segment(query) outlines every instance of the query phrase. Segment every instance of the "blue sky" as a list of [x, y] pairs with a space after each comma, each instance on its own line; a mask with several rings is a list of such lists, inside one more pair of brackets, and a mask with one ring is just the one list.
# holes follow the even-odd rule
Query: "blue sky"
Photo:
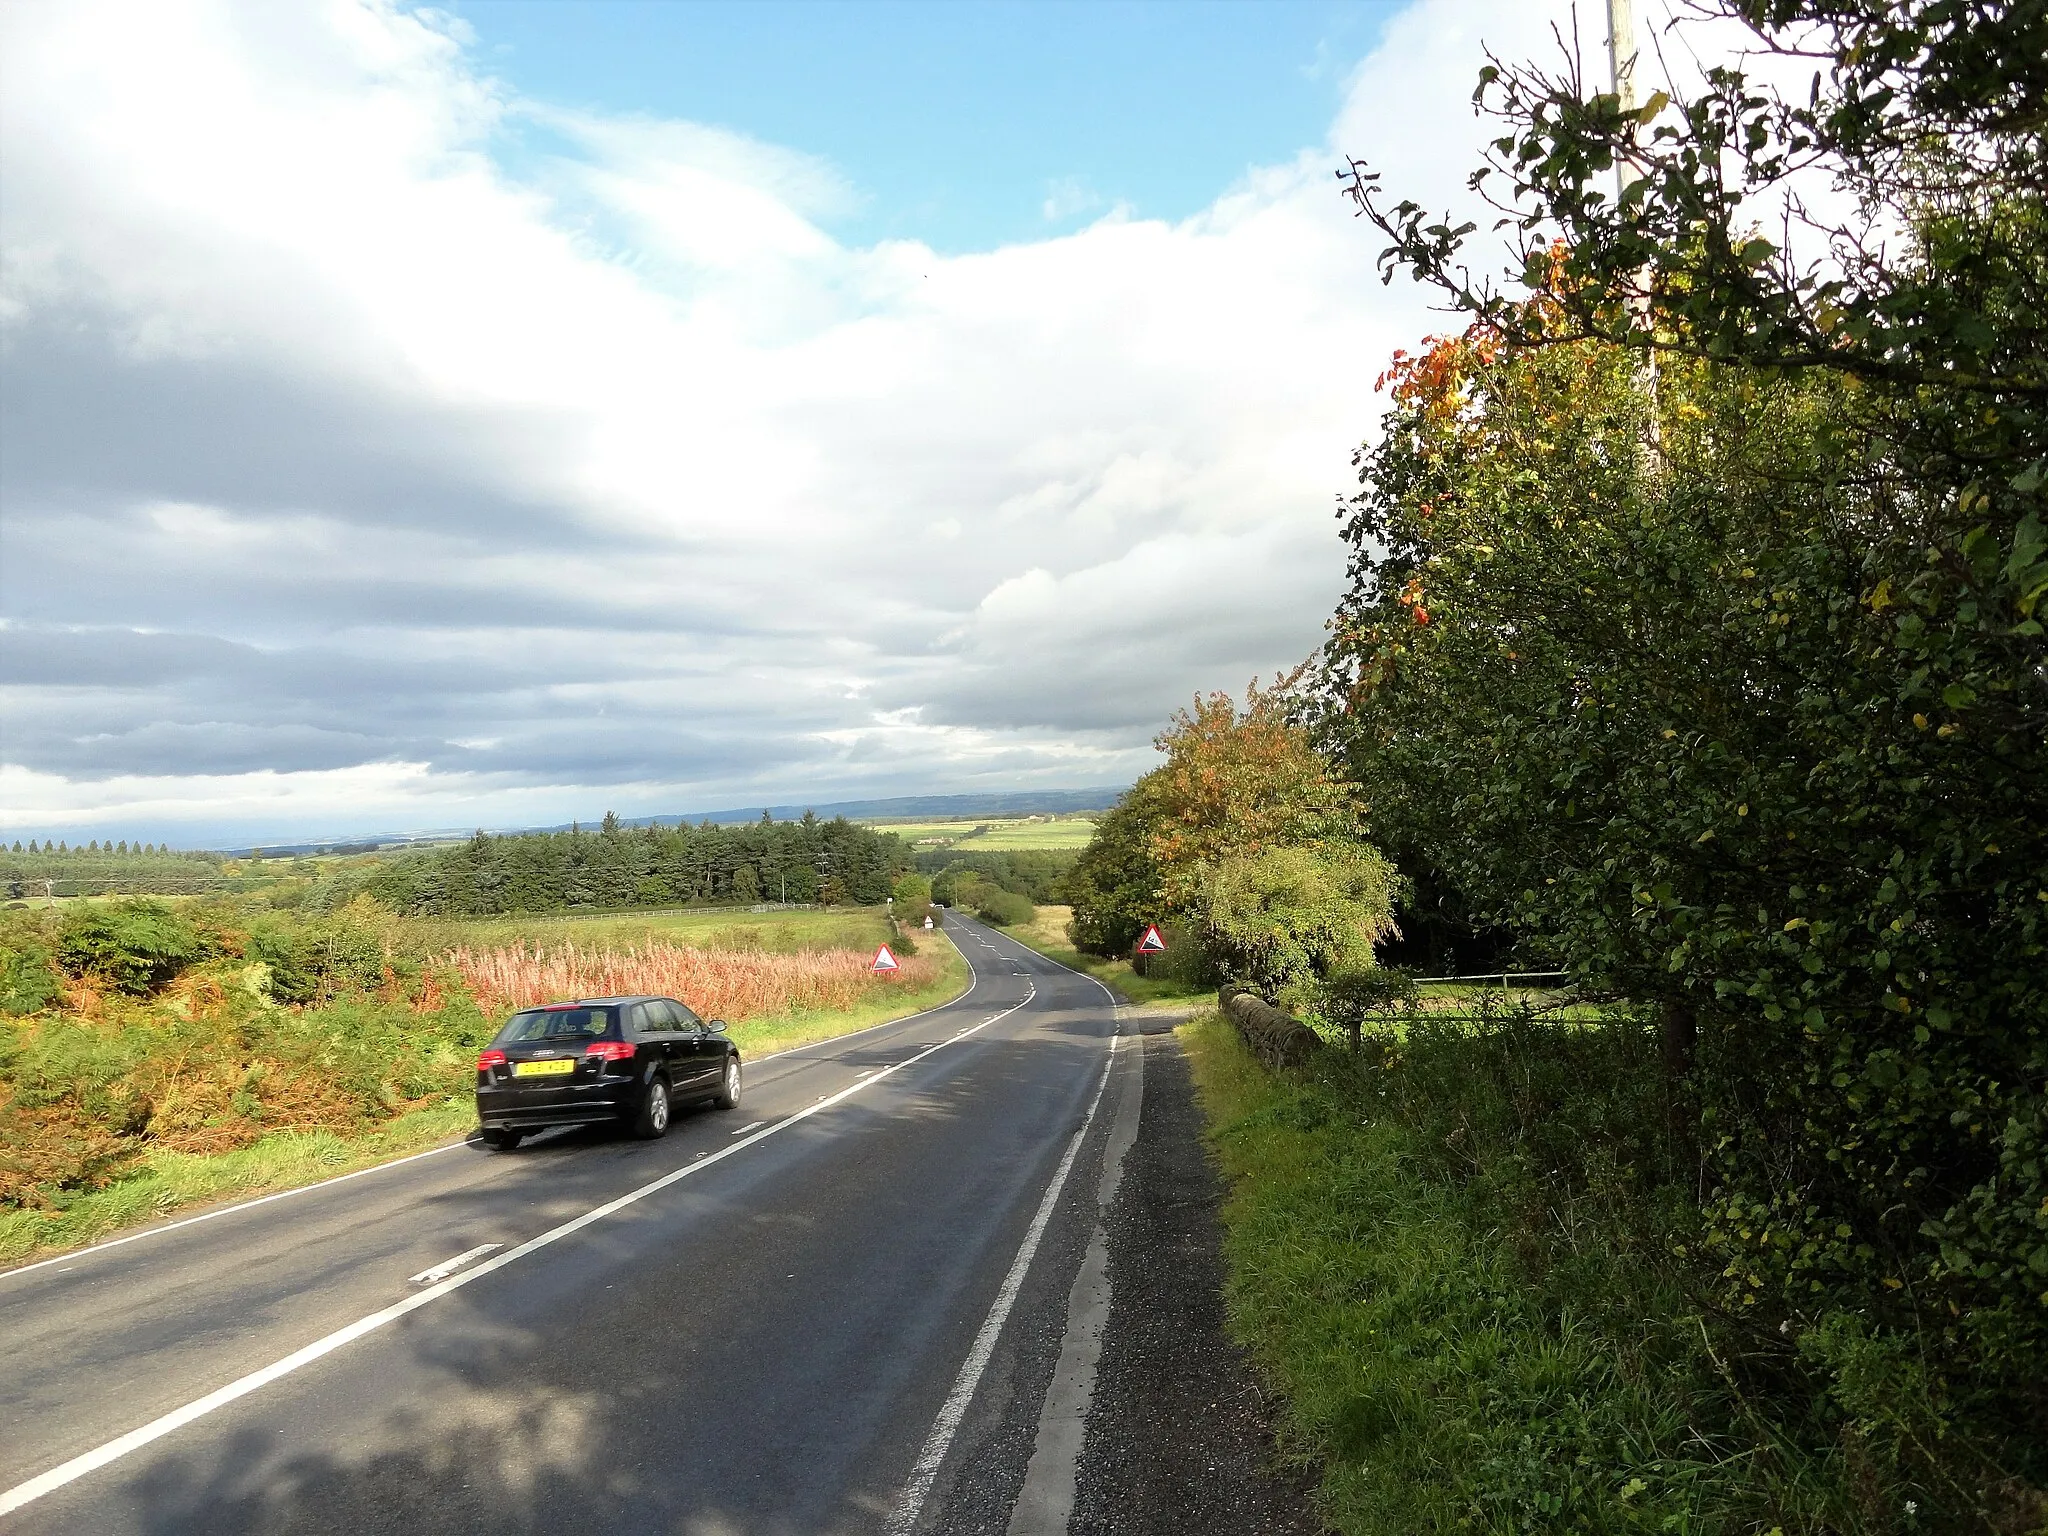
[[1398, 6], [1385, 0], [1252, 0], [1167, 5], [1156, 0], [911, 0], [872, 4], [820, 0], [461, 0], [448, 7], [476, 31], [475, 61], [526, 97], [573, 109], [693, 120], [822, 158], [848, 178], [859, 201], [825, 224], [844, 241], [915, 238], [949, 253], [1044, 237], [1125, 205], [1135, 216], [1177, 220], [1195, 213], [1252, 167], [1282, 161], [1326, 135], [1351, 72]]

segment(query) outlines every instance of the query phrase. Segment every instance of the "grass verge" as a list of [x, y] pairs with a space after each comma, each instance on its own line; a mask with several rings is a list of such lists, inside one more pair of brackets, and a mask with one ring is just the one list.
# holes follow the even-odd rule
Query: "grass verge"
[[[102, 1240], [126, 1228], [197, 1211], [209, 1205], [301, 1187], [449, 1143], [470, 1134], [476, 1124], [474, 1102], [465, 1094], [412, 1112], [350, 1137], [331, 1131], [280, 1131], [229, 1152], [189, 1153], [151, 1147], [128, 1173], [103, 1189], [67, 1193], [53, 1208], [0, 1211], [0, 1266], [14, 1266]], [[946, 1003], [966, 990], [969, 968], [955, 946], [947, 939], [931, 948], [942, 963], [937, 978], [923, 987], [895, 989], [852, 1010], [788, 1014], [734, 1023], [729, 1032], [750, 1060], [818, 1041], [839, 1037]]]
[[1868, 1427], [1814, 1411], [1797, 1369], [1799, 1342], [1741, 1338], [1740, 1321], [1703, 1314], [1657, 1232], [1671, 1230], [1671, 1213], [1651, 1210], [1656, 1191], [1619, 1192], [1614, 1145], [1629, 1116], [1609, 1085], [1627, 1066], [1595, 1030], [1417, 1033], [1356, 1063], [1335, 1052], [1301, 1079], [1266, 1071], [1213, 1010], [1180, 1029], [1229, 1192], [1224, 1210], [1229, 1324], [1283, 1401], [1282, 1454], [1320, 1474], [1322, 1514], [1346, 1536], [1420, 1536], [1424, 1533], [1876, 1533], [2029, 1528], [1929, 1520]]

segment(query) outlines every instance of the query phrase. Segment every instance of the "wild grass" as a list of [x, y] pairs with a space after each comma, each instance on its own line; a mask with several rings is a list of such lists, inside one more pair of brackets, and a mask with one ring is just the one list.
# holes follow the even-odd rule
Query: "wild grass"
[[[473, 1129], [472, 1072], [476, 1051], [514, 1006], [539, 996], [648, 991], [681, 996], [708, 1016], [723, 1016], [748, 1058], [843, 1034], [940, 1004], [965, 990], [968, 967], [950, 942], [929, 942], [891, 979], [869, 975], [867, 935], [884, 927], [879, 914], [861, 913], [860, 949], [769, 950], [766, 937], [729, 938], [719, 949], [686, 949], [665, 941], [636, 950], [515, 946], [469, 954], [481, 998], [440, 964], [400, 977], [387, 963], [383, 985], [304, 1008], [278, 1007], [268, 993], [268, 968], [236, 958], [196, 966], [150, 997], [130, 997], [73, 981], [61, 1006], [23, 1017], [0, 1017], [0, 1264], [20, 1262], [210, 1202], [299, 1186], [443, 1142]], [[812, 924], [805, 938], [835, 937], [844, 930]]]
[[659, 940], [642, 946], [596, 947], [567, 942], [552, 946], [519, 944], [493, 949], [456, 948], [445, 957], [482, 1009], [492, 1015], [540, 1003], [593, 996], [649, 994], [680, 998], [704, 1017], [738, 1020], [803, 1013], [845, 1012], [892, 988], [924, 989], [937, 978], [938, 962], [925, 954], [904, 957], [895, 975], [878, 975], [870, 969], [873, 951], [838, 949], [778, 953], [752, 950], [687, 948]]
[[824, 949], [872, 949], [889, 935], [885, 917], [876, 909], [781, 909], [713, 908], [672, 912], [606, 914], [586, 917], [542, 916], [472, 919], [406, 918], [407, 943], [423, 954], [465, 947], [476, 949], [504, 947], [517, 943], [545, 947], [571, 943], [586, 947], [623, 947], [665, 943], [716, 950], [757, 950], [782, 953]]
[[1624, 1030], [1416, 1025], [1405, 1043], [1378, 1041], [1356, 1061], [1335, 1050], [1300, 1080], [1266, 1071], [1213, 1011], [1181, 1029], [1229, 1192], [1225, 1212], [1230, 1326], [1283, 1400], [1283, 1454], [1320, 1473], [1323, 1515], [1346, 1536], [1423, 1536], [1427, 1533], [1684, 1533], [1688, 1536], [1776, 1536], [2033, 1528], [1938, 1521], [1910, 1497], [1855, 1423], [1815, 1411], [1794, 1340], [1752, 1337], [1696, 1300], [1675, 1250], [1688, 1195], [1656, 1155], [1659, 1115], [1643, 1041]]

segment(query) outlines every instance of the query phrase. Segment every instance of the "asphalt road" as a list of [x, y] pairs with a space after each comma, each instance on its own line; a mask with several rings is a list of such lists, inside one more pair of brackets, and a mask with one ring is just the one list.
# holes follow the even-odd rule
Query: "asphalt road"
[[[1020, 1536], [1066, 1529], [1105, 1312], [1101, 1226], [1141, 1110], [1145, 1057], [1119, 1029], [1107, 992], [992, 930], [954, 920], [976, 981], [963, 999], [915, 1018], [752, 1064], [738, 1111], [689, 1113], [654, 1144], [585, 1131], [556, 1134], [504, 1156], [470, 1144], [0, 1276], [0, 1530], [30, 1532], [669, 1532], [708, 1536], [997, 1530]], [[441, 1279], [420, 1275], [483, 1248]]]

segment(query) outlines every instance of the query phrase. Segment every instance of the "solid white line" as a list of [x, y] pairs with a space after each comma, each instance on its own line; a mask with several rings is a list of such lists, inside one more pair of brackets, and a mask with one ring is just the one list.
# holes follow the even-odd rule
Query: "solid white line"
[[501, 1247], [500, 1243], [487, 1243], [475, 1247], [409, 1278], [408, 1284], [432, 1284], [444, 1279], [472, 1261]]
[[1077, 1155], [1098, 1108], [1112, 1068], [1120, 1036], [1113, 1036], [1105, 1066], [1081, 1128], [1074, 1134], [1033, 1219], [1015, 1259], [943, 1405], [885, 1529], [887, 1536], [907, 1536], [914, 1529], [938, 1472], [989, 1361]]
[[[73, 1261], [132, 1242], [161, 1235], [188, 1226], [395, 1168], [414, 1161], [450, 1151], [469, 1144], [467, 1136], [462, 1140], [316, 1182], [215, 1209], [205, 1213], [65, 1252], [41, 1261], [0, 1272], [0, 1283], [59, 1262]], [[921, 1018], [963, 1001], [978, 985], [979, 977], [970, 960], [970, 985], [961, 994], [939, 1005], [842, 1035], [775, 1052], [752, 1060], [750, 1067], [827, 1045], [837, 1044], [879, 1030]]]
[[[267, 1385], [449, 1293], [517, 1261], [800, 1122], [940, 1050], [982, 1030], [990, 1020], [961, 1031], [778, 1122], [563, 1223], [510, 1250], [331, 1333], [288, 1356], [1, 1493], [0, 1515], [5, 1515]], [[997, 1018], [1019, 1011], [1035, 998], [1035, 989]]]

